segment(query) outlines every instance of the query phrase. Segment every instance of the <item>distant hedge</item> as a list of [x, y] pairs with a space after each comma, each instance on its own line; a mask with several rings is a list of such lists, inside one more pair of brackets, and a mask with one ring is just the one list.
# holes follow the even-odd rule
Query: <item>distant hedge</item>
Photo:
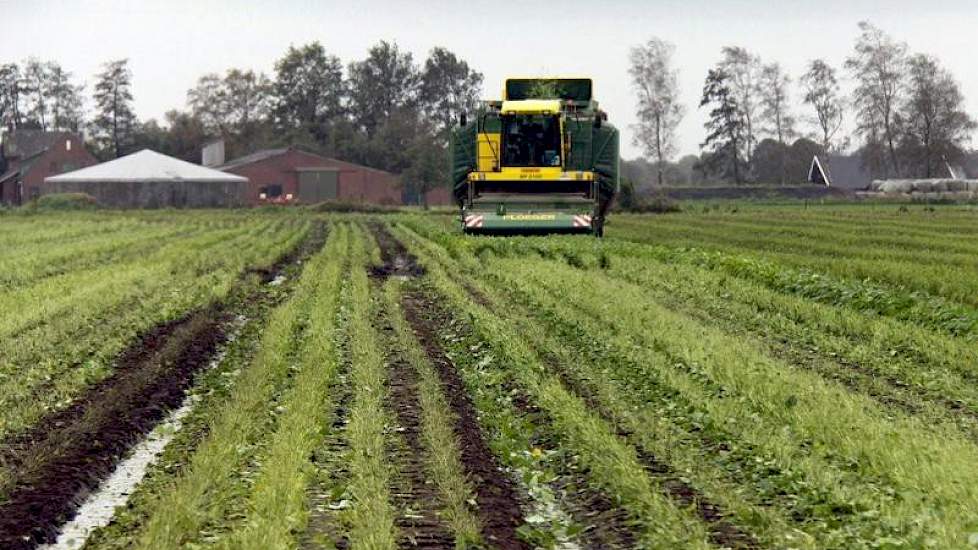
[[93, 210], [99, 208], [97, 200], [91, 195], [84, 193], [53, 193], [40, 196], [32, 202], [33, 207], [37, 209], [48, 210]]

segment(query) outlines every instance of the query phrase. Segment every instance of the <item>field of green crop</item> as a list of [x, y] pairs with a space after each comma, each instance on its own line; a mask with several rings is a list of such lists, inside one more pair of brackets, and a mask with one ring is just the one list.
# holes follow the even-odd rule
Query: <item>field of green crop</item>
[[179, 428], [110, 521], [86, 534], [85, 548], [968, 548], [978, 539], [978, 209], [951, 206], [739, 204], [660, 215], [614, 215], [602, 240], [582, 236], [478, 237], [460, 235], [453, 217], [440, 214], [321, 214], [302, 211], [0, 214], [0, 547], [20, 548], [54, 540], [85, 494], [99, 496], [99, 483], [182, 399], [191, 404]]

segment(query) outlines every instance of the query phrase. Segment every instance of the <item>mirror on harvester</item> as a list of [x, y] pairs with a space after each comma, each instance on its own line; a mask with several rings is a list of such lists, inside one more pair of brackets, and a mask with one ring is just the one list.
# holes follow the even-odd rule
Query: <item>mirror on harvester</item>
[[467, 116], [464, 112], [460, 114], [459, 122], [460, 126], [464, 127], [465, 126], [467, 125]]

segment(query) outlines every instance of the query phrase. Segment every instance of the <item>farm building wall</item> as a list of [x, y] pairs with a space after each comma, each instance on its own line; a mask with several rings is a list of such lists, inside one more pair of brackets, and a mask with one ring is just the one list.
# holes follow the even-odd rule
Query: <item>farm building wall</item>
[[454, 195], [451, 189], [446, 186], [441, 186], [429, 190], [426, 194], [426, 203], [430, 206], [442, 206], [455, 205]]
[[[30, 168], [23, 177], [23, 185], [24, 199], [29, 199], [41, 193], [45, 178], [76, 170], [97, 164], [98, 160], [88, 152], [80, 138], [70, 134], [66, 134], [43, 154], [41, 158], [31, 164]], [[68, 142], [72, 144], [69, 150]]]
[[43, 193], [85, 193], [94, 197], [101, 205], [116, 208], [215, 208], [244, 206], [247, 183], [227, 182], [155, 181], [135, 181], [131, 182], [48, 182], [44, 184]]
[[[83, 140], [77, 135], [67, 132], [46, 132], [17, 130], [4, 146], [4, 153], [8, 155], [7, 164], [7, 173], [20, 172], [13, 177], [7, 178], [0, 184], [0, 203], [17, 204], [28, 201], [42, 194], [45, 178], [95, 165], [99, 162], [85, 147]], [[19, 140], [19, 136], [29, 134], [29, 139]], [[19, 145], [19, 149], [13, 145]]]
[[264, 154], [259, 151], [250, 162], [247, 157], [232, 161], [220, 169], [230, 173], [248, 178], [250, 182], [245, 195], [246, 203], [255, 206], [272, 202], [267, 192], [264, 199], [261, 194], [274, 186], [280, 194], [281, 200], [273, 202], [296, 203], [320, 202], [324, 198], [320, 192], [313, 197], [303, 197], [299, 174], [318, 171], [337, 171], [335, 199], [348, 202], [394, 205], [402, 203], [399, 177], [390, 173], [294, 149], [288, 149]]

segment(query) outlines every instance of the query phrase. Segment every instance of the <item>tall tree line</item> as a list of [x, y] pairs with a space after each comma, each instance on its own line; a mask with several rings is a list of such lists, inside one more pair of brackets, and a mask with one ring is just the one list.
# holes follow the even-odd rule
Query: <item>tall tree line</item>
[[[804, 177], [798, 158], [808, 154], [843, 154], [854, 145], [866, 168], [876, 177], [935, 177], [946, 173], [942, 166], [961, 160], [977, 123], [965, 109], [963, 93], [953, 75], [933, 56], [910, 53], [908, 46], [869, 23], [861, 22], [852, 53], [837, 68], [824, 59], [809, 60], [803, 74], [795, 81], [778, 62], [765, 62], [759, 55], [739, 46], [723, 47], [718, 62], [707, 73], [699, 108], [707, 109], [706, 136], [696, 168], [711, 178], [736, 182], [793, 183]], [[636, 95], [638, 123], [633, 127], [635, 142], [656, 167], [656, 180], [662, 184], [666, 173], [676, 178], [678, 173], [669, 162], [676, 149], [675, 128], [683, 112], [678, 100], [677, 72], [671, 67], [675, 47], [657, 37], [630, 50], [630, 74]], [[851, 96], [842, 93], [841, 82], [847, 77], [853, 83]], [[850, 137], [842, 132], [848, 116], [854, 131]]]
[[83, 86], [74, 84], [71, 73], [66, 71], [56, 62], [30, 58], [21, 63], [8, 63], [0, 64], [0, 127], [7, 130], [20, 128], [47, 130], [78, 131], [81, 127], [83, 120]]
[[202, 75], [187, 93], [185, 108], [168, 111], [161, 120], [139, 121], [135, 114], [133, 76], [127, 59], [107, 61], [96, 76], [91, 98], [92, 115], [84, 117], [83, 87], [72, 82], [72, 76], [55, 63], [35, 60], [0, 65], [0, 123], [4, 128], [85, 131], [92, 151], [102, 159], [114, 158], [146, 146], [191, 161], [198, 161], [200, 147], [211, 138], [225, 139], [229, 155], [243, 155], [260, 148], [297, 144], [339, 158], [398, 173], [416, 197], [443, 181], [448, 132], [461, 113], [476, 108], [484, 77], [447, 48], [435, 47], [421, 64], [394, 42], [382, 41], [369, 48], [365, 58], [345, 64], [318, 42], [290, 47], [276, 62], [272, 76], [243, 67]]
[[369, 49], [365, 58], [345, 65], [318, 42], [289, 48], [275, 64], [275, 73], [271, 77], [248, 70], [230, 69], [224, 75], [210, 74], [202, 76], [186, 96], [190, 115], [210, 135], [223, 137], [231, 154], [243, 154], [261, 146], [298, 144], [339, 158], [402, 174], [402, 180], [415, 197], [443, 182], [448, 132], [461, 113], [475, 108], [484, 77], [446, 48], [434, 47], [422, 65], [415, 62], [412, 54], [401, 50], [394, 42], [381, 41]]

